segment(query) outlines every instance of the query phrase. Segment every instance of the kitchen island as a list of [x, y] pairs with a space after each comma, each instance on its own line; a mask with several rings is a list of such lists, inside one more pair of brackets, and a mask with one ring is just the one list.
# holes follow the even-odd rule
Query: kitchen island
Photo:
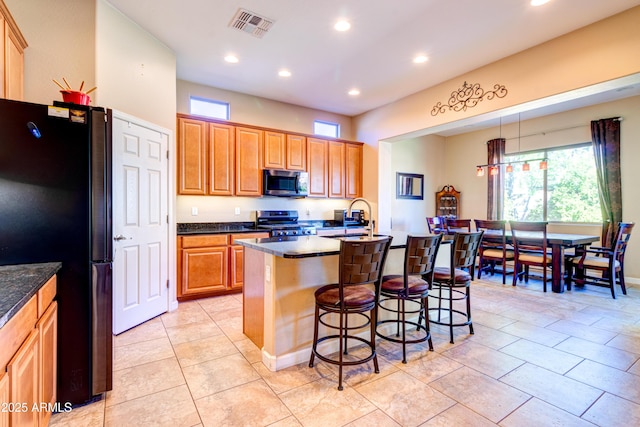
[[[313, 337], [315, 300], [314, 291], [322, 285], [338, 282], [340, 239], [367, 239], [366, 236], [350, 236], [335, 238], [312, 236], [300, 236], [259, 239], [242, 239], [235, 241], [244, 247], [243, 331], [262, 351], [262, 361], [270, 370], [274, 371], [308, 361]], [[379, 234], [393, 236], [391, 247], [384, 268], [384, 274], [401, 274], [403, 270], [404, 254], [407, 233], [390, 232]], [[445, 265], [448, 261], [448, 251], [440, 250], [436, 264]]]

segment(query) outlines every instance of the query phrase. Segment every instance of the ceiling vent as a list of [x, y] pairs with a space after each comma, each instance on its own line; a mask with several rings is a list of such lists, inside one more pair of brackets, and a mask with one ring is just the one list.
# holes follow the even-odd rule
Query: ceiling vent
[[267, 33], [274, 23], [274, 20], [259, 15], [241, 8], [240, 7], [229, 25], [229, 26], [254, 36], [254, 37], [261, 38]]

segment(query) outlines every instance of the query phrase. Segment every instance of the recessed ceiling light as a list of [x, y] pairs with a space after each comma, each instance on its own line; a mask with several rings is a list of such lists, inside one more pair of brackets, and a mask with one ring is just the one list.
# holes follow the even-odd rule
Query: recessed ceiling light
[[543, 5], [549, 2], [551, 0], [531, 0], [530, 4], [533, 6], [538, 6]]
[[340, 20], [334, 25], [334, 29], [341, 32], [346, 31], [350, 29], [351, 25], [348, 21], [344, 20]]
[[355, 88], [350, 90], [349, 89], [348, 94], [351, 96], [356, 96], [360, 94], [360, 90]]
[[239, 61], [238, 57], [234, 55], [230, 54], [230, 55], [225, 56], [224, 60], [227, 62], [232, 63], [238, 63]]
[[413, 62], [418, 64], [419, 63], [424, 63], [428, 61], [428, 57], [424, 55], [416, 55], [418, 56], [414, 57]]
[[279, 71], [278, 74], [281, 77], [289, 77], [291, 76], [291, 72], [289, 70], [283, 69]]

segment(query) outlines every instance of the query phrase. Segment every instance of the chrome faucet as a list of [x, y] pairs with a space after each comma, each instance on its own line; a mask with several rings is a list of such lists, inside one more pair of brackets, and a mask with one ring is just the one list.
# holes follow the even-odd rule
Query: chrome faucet
[[366, 199], [362, 198], [356, 198], [351, 201], [351, 202], [348, 208], [347, 214], [348, 218], [352, 216], [352, 208], [355, 203], [359, 201], [363, 202], [367, 205], [368, 209], [369, 217], [369, 228], [368, 235], [370, 239], [373, 238], [373, 234], [374, 222], [372, 216], [372, 209], [370, 204]]

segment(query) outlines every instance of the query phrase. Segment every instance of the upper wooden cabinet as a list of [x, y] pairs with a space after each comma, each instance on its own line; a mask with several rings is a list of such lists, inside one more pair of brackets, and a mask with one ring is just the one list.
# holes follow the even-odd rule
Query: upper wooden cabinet
[[27, 43], [6, 6], [2, 0], [0, 2], [0, 97], [10, 99], [19, 100], [23, 100], [24, 96], [24, 50], [27, 46]]
[[264, 147], [263, 152], [264, 168], [269, 169], [284, 169], [286, 166], [286, 137], [284, 133], [269, 131], [264, 131]]
[[236, 127], [236, 178], [235, 183], [236, 187], [235, 194], [241, 196], [262, 196], [262, 159], [263, 131], [252, 128]]
[[345, 198], [345, 144], [341, 142], [333, 141], [328, 142], [328, 167], [329, 197], [338, 198]]
[[363, 177], [363, 146], [359, 144], [353, 144], [347, 143], [345, 146], [345, 197], [349, 199], [360, 197], [362, 197]]
[[307, 171], [307, 138], [304, 136], [287, 134], [286, 139], [286, 169], [290, 170]]
[[207, 162], [205, 161], [207, 153], [207, 131], [208, 123], [197, 120], [183, 118], [179, 118], [178, 123], [178, 194], [203, 195], [207, 194], [206, 184], [207, 176]]
[[309, 137], [307, 140], [307, 163], [309, 175], [309, 197], [328, 197], [328, 141]]
[[209, 123], [208, 158], [208, 171], [209, 175], [208, 184], [208, 194], [215, 195], [234, 195], [234, 169], [235, 147], [235, 127], [216, 123]]

